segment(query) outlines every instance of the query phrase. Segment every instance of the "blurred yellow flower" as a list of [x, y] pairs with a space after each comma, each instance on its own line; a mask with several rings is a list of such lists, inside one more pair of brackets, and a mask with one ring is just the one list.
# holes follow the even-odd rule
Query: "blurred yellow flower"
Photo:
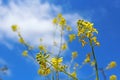
[[12, 25], [11, 27], [14, 32], [18, 30], [18, 26], [16, 25]]
[[92, 61], [90, 65], [93, 66], [95, 66], [95, 61]]
[[42, 51], [46, 52], [45, 46], [41, 45], [39, 45], [38, 48]]
[[91, 41], [92, 40], [95, 44], [97, 42], [97, 38], [96, 37], [92, 37]]
[[66, 50], [67, 48], [67, 44], [65, 42], [61, 47], [62, 50]]
[[24, 51], [23, 51], [22, 55], [26, 57], [27, 55], [28, 57], [28, 51], [26, 50]]
[[65, 25], [66, 25], [66, 21], [65, 18], [62, 17], [60, 20], [59, 25], [63, 27], [63, 30]]
[[23, 44], [25, 43], [23, 38], [19, 38], [19, 42]]
[[82, 48], [83, 47], [88, 43], [84, 40], [81, 40], [82, 44]]
[[68, 31], [72, 31], [72, 28], [69, 26], [67, 26], [66, 29]]
[[77, 76], [76, 72], [72, 72], [71, 74], [75, 79]]
[[90, 56], [92, 55], [88, 54], [86, 56], [86, 60], [85, 58], [84, 63], [89, 63], [90, 61]]
[[89, 39], [90, 38], [93, 36], [93, 33], [90, 32], [92, 31], [88, 31], [87, 33], [86, 31], [86, 35]]
[[62, 56], [61, 58], [55, 57], [51, 59], [51, 61], [55, 70], [58, 70], [56, 71], [60, 70], [62, 65], [61, 64], [63, 60]]
[[57, 18], [54, 18], [53, 20], [53, 24], [57, 24], [58, 22]]
[[76, 58], [78, 55], [78, 53], [76, 52], [72, 52], [72, 58]]
[[70, 34], [69, 37], [69, 41], [71, 42], [76, 38], [75, 34]]
[[115, 75], [111, 75], [109, 80], [117, 80], [117, 76]]
[[61, 58], [59, 58], [55, 57], [51, 59], [51, 62], [55, 64], [58, 64], [62, 62], [63, 60], [62, 56]]
[[62, 18], [62, 14], [60, 12], [57, 16], [59, 19]]
[[50, 74], [51, 71], [50, 68], [41, 68], [38, 70], [38, 74], [45, 76], [48, 76], [46, 75]]
[[115, 61], [111, 61], [106, 68], [106, 69], [110, 69], [116, 67], [117, 65]]
[[100, 46], [100, 43], [97, 41], [95, 44], [98, 46]]

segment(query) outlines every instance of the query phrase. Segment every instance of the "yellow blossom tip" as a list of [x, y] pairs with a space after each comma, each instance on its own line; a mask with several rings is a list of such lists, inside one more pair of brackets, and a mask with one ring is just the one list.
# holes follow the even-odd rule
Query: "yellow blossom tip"
[[25, 51], [24, 50], [22, 54], [24, 57], [28, 56], [28, 51], [26, 50]]
[[78, 53], [76, 52], [72, 52], [72, 58], [76, 58], [78, 55]]
[[106, 68], [106, 69], [110, 69], [116, 67], [117, 65], [118, 64], [114, 61], [111, 61]]
[[11, 27], [14, 32], [16, 32], [18, 30], [18, 26], [16, 25], [12, 25]]
[[110, 80], [117, 80], [117, 76], [115, 75], [111, 75], [109, 79]]
[[61, 46], [61, 50], [66, 50], [67, 48], [67, 44], [65, 43]]

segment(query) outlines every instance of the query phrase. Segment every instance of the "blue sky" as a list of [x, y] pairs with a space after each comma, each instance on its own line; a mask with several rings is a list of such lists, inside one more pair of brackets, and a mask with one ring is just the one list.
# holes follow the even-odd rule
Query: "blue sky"
[[[112, 61], [116, 61], [117, 63], [117, 67], [111, 70], [105, 72], [107, 76], [107, 80], [108, 80], [110, 75], [114, 74], [117, 75], [118, 79], [120, 79], [120, 49], [119, 50], [120, 40], [119, 32], [120, 26], [119, 28], [120, 22], [120, 1], [118, 0], [88, 0], [59, 0], [61, 1], [55, 0], [39, 0], [33, 0], [35, 1], [29, 0], [0, 0], [0, 62], [3, 64], [9, 65], [8, 66], [10, 70], [8, 75], [6, 76], [0, 76], [1, 77], [5, 80], [38, 80], [41, 78], [40, 77], [37, 73], [37, 71], [38, 67], [32, 61], [21, 56], [21, 52], [25, 49], [17, 42], [17, 35], [11, 31], [10, 26], [13, 24], [17, 24], [21, 26], [21, 32], [27, 41], [36, 46], [40, 43], [36, 40], [40, 37], [43, 37], [45, 41], [43, 42], [46, 44], [51, 45], [52, 35], [53, 30], [54, 32], [54, 28], [50, 27], [52, 26], [51, 21], [58, 13], [62, 13], [68, 21], [73, 28], [75, 28], [75, 24], [78, 18], [82, 19], [80, 18], [93, 22], [95, 26], [95, 28], [97, 28], [99, 32], [98, 37], [99, 42], [100, 41], [101, 45], [100, 47], [96, 47], [95, 52], [96, 54], [99, 67], [106, 67], [109, 62]], [[69, 47], [70, 52], [75, 50], [79, 51], [80, 57], [80, 59], [76, 59], [76, 62], [82, 63], [80, 62], [85, 58], [85, 54], [91, 50], [87, 47], [88, 48], [81, 48], [80, 44], [78, 45], [76, 40], [75, 42], [70, 44]], [[79, 74], [81, 78], [85, 78], [84, 77], [89, 75], [90, 73], [89, 69], [85, 67], [81, 70]], [[65, 53], [64, 57], [69, 56], [71, 55], [67, 53]], [[66, 62], [71, 58], [65, 58]], [[61, 39], [58, 36], [57, 39]], [[65, 37], [63, 41], [66, 41]], [[102, 76], [100, 80], [103, 80]], [[58, 31], [57, 34], [59, 34]]]

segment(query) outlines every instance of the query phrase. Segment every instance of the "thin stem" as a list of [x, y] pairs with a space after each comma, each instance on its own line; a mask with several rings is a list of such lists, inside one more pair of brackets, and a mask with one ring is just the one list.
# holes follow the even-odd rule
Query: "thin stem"
[[98, 69], [100, 70], [104, 78], [104, 80], [106, 80], [106, 76], [103, 68]]
[[98, 67], [97, 61], [96, 58], [94, 51], [94, 47], [91, 40], [89, 39], [90, 44], [92, 51], [93, 58], [95, 62], [95, 66], [96, 76], [96, 80], [99, 80]]
[[61, 37], [60, 41], [60, 45], [58, 55], [59, 58], [61, 51], [62, 53], [61, 49], [62, 43], [62, 38], [63, 34], [61, 29], [60, 39]]
[[57, 70], [56, 73], [56, 80], [59, 80], [59, 74]]
[[[67, 71], [62, 70], [62, 72], [71, 77], [72, 78], [74, 79], [72, 80], [79, 80], [77, 78], [72, 76], [71, 74], [66, 72]], [[46, 60], [49, 64], [53, 66], [53, 64]], [[58, 70], [61, 70], [59, 67]]]
[[[60, 44], [59, 51], [57, 57], [59, 57], [61, 52], [62, 40], [62, 35], [63, 37], [62, 33], [62, 29], [61, 32], [61, 36], [60, 34], [61, 39], [60, 40]], [[59, 73], [60, 72], [56, 71], [56, 80], [59, 80]]]

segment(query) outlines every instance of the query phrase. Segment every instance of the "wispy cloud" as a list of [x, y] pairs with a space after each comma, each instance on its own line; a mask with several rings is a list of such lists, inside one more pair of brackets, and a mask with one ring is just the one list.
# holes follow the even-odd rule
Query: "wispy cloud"
[[[20, 26], [21, 32], [24, 38], [29, 42], [30, 42], [35, 45], [39, 44], [39, 38], [43, 38], [45, 44], [49, 45], [48, 46], [52, 45], [53, 41], [53, 32], [56, 30], [52, 23], [52, 19], [59, 13], [62, 12], [62, 7], [58, 6], [56, 6], [53, 4], [47, 3], [49, 2], [42, 3], [41, 0], [11, 0], [6, 4], [3, 5], [3, 0], [1, 0], [0, 11], [0, 34], [5, 36], [2, 37], [2, 38], [6, 37], [15, 41], [18, 40], [15, 38], [17, 38], [16, 34], [11, 31], [11, 26], [12, 24], [16, 24]], [[72, 14], [63, 14], [70, 24], [73, 25], [76, 21], [78, 18], [82, 18], [76, 13]], [[57, 40], [59, 44], [59, 42], [60, 38], [59, 33], [57, 30], [56, 42]], [[71, 17], [72, 15], [72, 19]], [[65, 42], [65, 39], [64, 40]]]

